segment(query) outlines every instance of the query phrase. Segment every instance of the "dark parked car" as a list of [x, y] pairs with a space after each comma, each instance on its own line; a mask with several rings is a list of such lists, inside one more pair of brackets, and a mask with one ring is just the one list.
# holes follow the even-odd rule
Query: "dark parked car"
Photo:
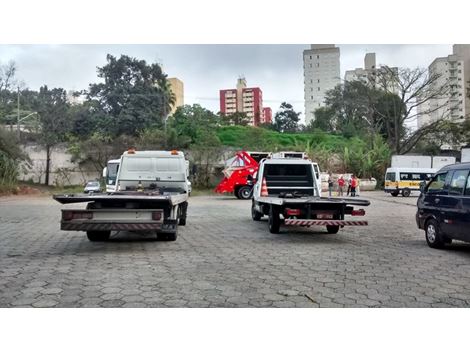
[[425, 230], [426, 240], [429, 246], [433, 248], [443, 248], [446, 244], [450, 244], [453, 239], [470, 242], [470, 163], [462, 163], [446, 166], [437, 172], [418, 198], [416, 219], [418, 227]]

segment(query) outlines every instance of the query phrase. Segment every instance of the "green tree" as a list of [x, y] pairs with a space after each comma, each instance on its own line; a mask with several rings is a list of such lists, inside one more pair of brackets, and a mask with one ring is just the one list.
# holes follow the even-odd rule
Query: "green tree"
[[306, 128], [306, 131], [312, 131], [318, 129], [327, 132], [333, 132], [336, 130], [335, 125], [335, 113], [333, 109], [328, 107], [321, 107], [315, 110], [315, 117]]
[[196, 143], [205, 138], [207, 131], [215, 132], [220, 123], [220, 118], [215, 114], [209, 110], [204, 108], [197, 104], [191, 105], [185, 105], [177, 108], [171, 119], [169, 124], [175, 128], [178, 136], [189, 137], [189, 143]]
[[114, 136], [123, 134], [132, 135], [137, 135], [139, 130], [155, 125], [162, 125], [174, 103], [175, 99], [168, 82], [167, 77], [163, 72], [161, 67], [158, 63], [149, 64], [144, 60], [140, 60], [123, 55], [119, 58], [107, 54], [107, 65], [98, 68], [98, 77], [104, 80], [104, 83], [90, 84], [87, 96], [92, 113], [96, 114], [99, 121], [101, 132]]
[[299, 117], [300, 113], [295, 112], [292, 105], [288, 103], [284, 102], [280, 106], [280, 110], [275, 114], [274, 123], [274, 127], [276, 131], [281, 132], [293, 132], [297, 131], [298, 127]]
[[35, 107], [38, 114], [38, 123], [39, 123], [37, 131], [39, 138], [39, 142], [45, 147], [46, 151], [45, 178], [45, 184], [49, 185], [51, 162], [51, 156], [52, 148], [59, 143], [65, 141], [67, 137], [67, 133], [70, 131], [71, 127], [70, 121], [68, 113], [69, 105], [66, 98], [66, 91], [61, 88], [56, 88], [50, 89], [46, 86], [40, 87], [40, 88]]
[[222, 124], [229, 125], [235, 125], [246, 126], [251, 122], [251, 118], [248, 117], [246, 113], [242, 112], [237, 112], [228, 115], [220, 113], [220, 119]]

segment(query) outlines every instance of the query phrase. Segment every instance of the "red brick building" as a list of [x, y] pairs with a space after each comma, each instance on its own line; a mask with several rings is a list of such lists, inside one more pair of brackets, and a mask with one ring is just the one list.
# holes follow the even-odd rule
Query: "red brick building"
[[237, 87], [234, 89], [230, 89], [220, 90], [220, 112], [226, 115], [230, 115], [236, 112], [244, 112], [251, 120], [249, 124], [254, 126], [258, 126], [267, 121], [271, 122], [272, 116], [272, 112], [270, 108], [263, 108], [263, 98], [261, 89], [257, 87], [249, 88], [246, 85], [246, 80], [243, 78], [239, 78], [237, 82]]

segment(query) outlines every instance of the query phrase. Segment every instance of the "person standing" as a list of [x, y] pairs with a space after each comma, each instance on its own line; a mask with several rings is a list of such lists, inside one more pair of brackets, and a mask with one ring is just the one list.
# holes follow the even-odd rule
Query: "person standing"
[[343, 190], [345, 185], [345, 181], [343, 177], [343, 175], [341, 175], [338, 180], [338, 196], [341, 197], [343, 196]]
[[358, 181], [355, 175], [353, 174], [351, 178], [351, 197], [355, 197], [356, 195], [356, 188], [358, 185]]
[[328, 189], [330, 199], [332, 197], [332, 193], [334, 184], [331, 172], [330, 171], [328, 178]]
[[348, 186], [347, 189], [347, 196], [349, 196], [351, 191], [351, 185], [352, 177], [350, 176], [347, 181]]

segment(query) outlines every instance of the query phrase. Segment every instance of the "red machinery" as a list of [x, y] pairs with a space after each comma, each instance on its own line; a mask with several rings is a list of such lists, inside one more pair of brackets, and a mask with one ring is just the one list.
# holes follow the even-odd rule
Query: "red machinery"
[[224, 175], [223, 179], [216, 188], [214, 192], [221, 193], [233, 193], [238, 199], [250, 199], [252, 196], [252, 189], [253, 185], [247, 179], [248, 176], [253, 176], [258, 170], [260, 160], [267, 157], [270, 153], [260, 152], [253, 152], [239, 151], [231, 158], [226, 161], [226, 167], [223, 171]]

